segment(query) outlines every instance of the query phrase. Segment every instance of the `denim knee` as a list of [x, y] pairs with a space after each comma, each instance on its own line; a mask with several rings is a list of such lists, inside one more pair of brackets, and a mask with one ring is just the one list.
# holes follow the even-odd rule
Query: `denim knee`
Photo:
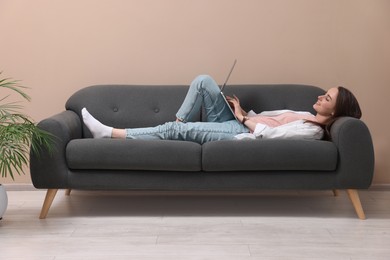
[[204, 74], [205, 75], [200, 75], [195, 78], [195, 81], [201, 83], [197, 85], [198, 87], [206, 85], [209, 83], [215, 84], [214, 83], [215, 81], [214, 80], [211, 76]]

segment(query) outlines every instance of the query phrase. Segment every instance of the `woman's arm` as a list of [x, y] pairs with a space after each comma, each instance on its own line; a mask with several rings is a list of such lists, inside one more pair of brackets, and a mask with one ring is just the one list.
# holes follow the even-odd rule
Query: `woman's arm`
[[236, 111], [235, 110], [237, 106], [237, 109], [241, 111], [241, 113], [243, 116], [247, 116], [247, 112], [243, 109], [242, 108], [240, 105], [239, 99], [234, 95], [232, 96], [234, 97], [226, 96], [227, 101], [234, 107], [234, 110], [237, 117]]
[[257, 123], [251, 120], [251, 118], [247, 116], [247, 112], [245, 111], [241, 108], [239, 99], [234, 95], [232, 99], [232, 97], [227, 97], [228, 102], [232, 105], [234, 112], [239, 121], [247, 127], [253, 132], [255, 130], [256, 126]]

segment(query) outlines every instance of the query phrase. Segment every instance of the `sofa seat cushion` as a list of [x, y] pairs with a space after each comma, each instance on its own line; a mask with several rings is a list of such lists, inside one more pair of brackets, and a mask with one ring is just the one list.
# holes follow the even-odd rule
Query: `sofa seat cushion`
[[137, 140], [101, 139], [88, 139], [76, 139], [69, 142], [66, 148], [66, 158], [69, 168], [73, 169], [122, 170], [148, 170], [171, 171], [201, 171], [201, 145], [192, 142], [176, 141], [148, 140], [149, 141]]
[[202, 165], [204, 171], [278, 171], [282, 170], [291, 171], [333, 171], [337, 168], [338, 154], [337, 148], [332, 142], [315, 140], [314, 141], [304, 140], [291, 140], [269, 139], [267, 140], [241, 140], [221, 141], [205, 143], [202, 149]]

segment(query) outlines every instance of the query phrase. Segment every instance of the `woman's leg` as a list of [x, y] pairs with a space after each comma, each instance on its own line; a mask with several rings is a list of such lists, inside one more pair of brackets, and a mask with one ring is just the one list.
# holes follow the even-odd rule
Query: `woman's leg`
[[210, 122], [192, 122], [188, 123], [174, 122], [170, 122], [154, 127], [139, 128], [117, 129], [107, 126], [97, 120], [84, 108], [82, 111], [84, 122], [95, 138], [104, 138], [104, 137], [136, 139], [151, 140], [155, 139], [172, 140], [183, 140], [196, 142], [202, 144], [206, 142], [220, 140], [228, 140], [233, 139], [236, 134], [250, 132], [247, 128], [235, 120], [232, 120], [220, 123]]
[[223, 122], [235, 119], [231, 112], [226, 103], [221, 95], [220, 89], [216, 82], [209, 76], [206, 75], [202, 75], [195, 78], [191, 84], [187, 94], [184, 100], [182, 105], [175, 116], [181, 121], [184, 122], [188, 122], [193, 121], [194, 117], [200, 110], [203, 104], [206, 114], [206, 118], [208, 122]]
[[126, 131], [125, 129], [121, 129], [113, 128], [111, 138], [124, 139], [126, 139]]
[[171, 140], [179, 140], [190, 141], [202, 144], [210, 141], [225, 140], [229, 140], [233, 139], [235, 135], [250, 132], [247, 128], [235, 120], [230, 120], [222, 123], [210, 122], [190, 122], [186, 123], [178, 122], [170, 122], [154, 127], [125, 129], [127, 139], [137, 139], [150, 140], [154, 139]]

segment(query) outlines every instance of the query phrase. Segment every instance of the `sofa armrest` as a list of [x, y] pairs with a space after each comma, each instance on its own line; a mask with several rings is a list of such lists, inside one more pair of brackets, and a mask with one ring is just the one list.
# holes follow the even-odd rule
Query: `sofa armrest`
[[42, 120], [38, 125], [40, 128], [50, 133], [54, 136], [54, 148], [52, 152], [45, 149], [40, 150], [39, 154], [30, 153], [30, 171], [33, 184], [37, 188], [67, 188], [68, 167], [66, 161], [65, 153], [66, 147], [70, 140], [82, 137], [82, 123], [79, 116], [73, 111], [68, 110], [60, 113], [49, 118]]
[[370, 133], [365, 123], [359, 119], [348, 117], [341, 117], [332, 126], [330, 132], [332, 141], [338, 148], [339, 156], [337, 173], [338, 173], [336, 185], [340, 188], [350, 188], [357, 189], [368, 188], [371, 184], [374, 171], [374, 152], [373, 145]]

